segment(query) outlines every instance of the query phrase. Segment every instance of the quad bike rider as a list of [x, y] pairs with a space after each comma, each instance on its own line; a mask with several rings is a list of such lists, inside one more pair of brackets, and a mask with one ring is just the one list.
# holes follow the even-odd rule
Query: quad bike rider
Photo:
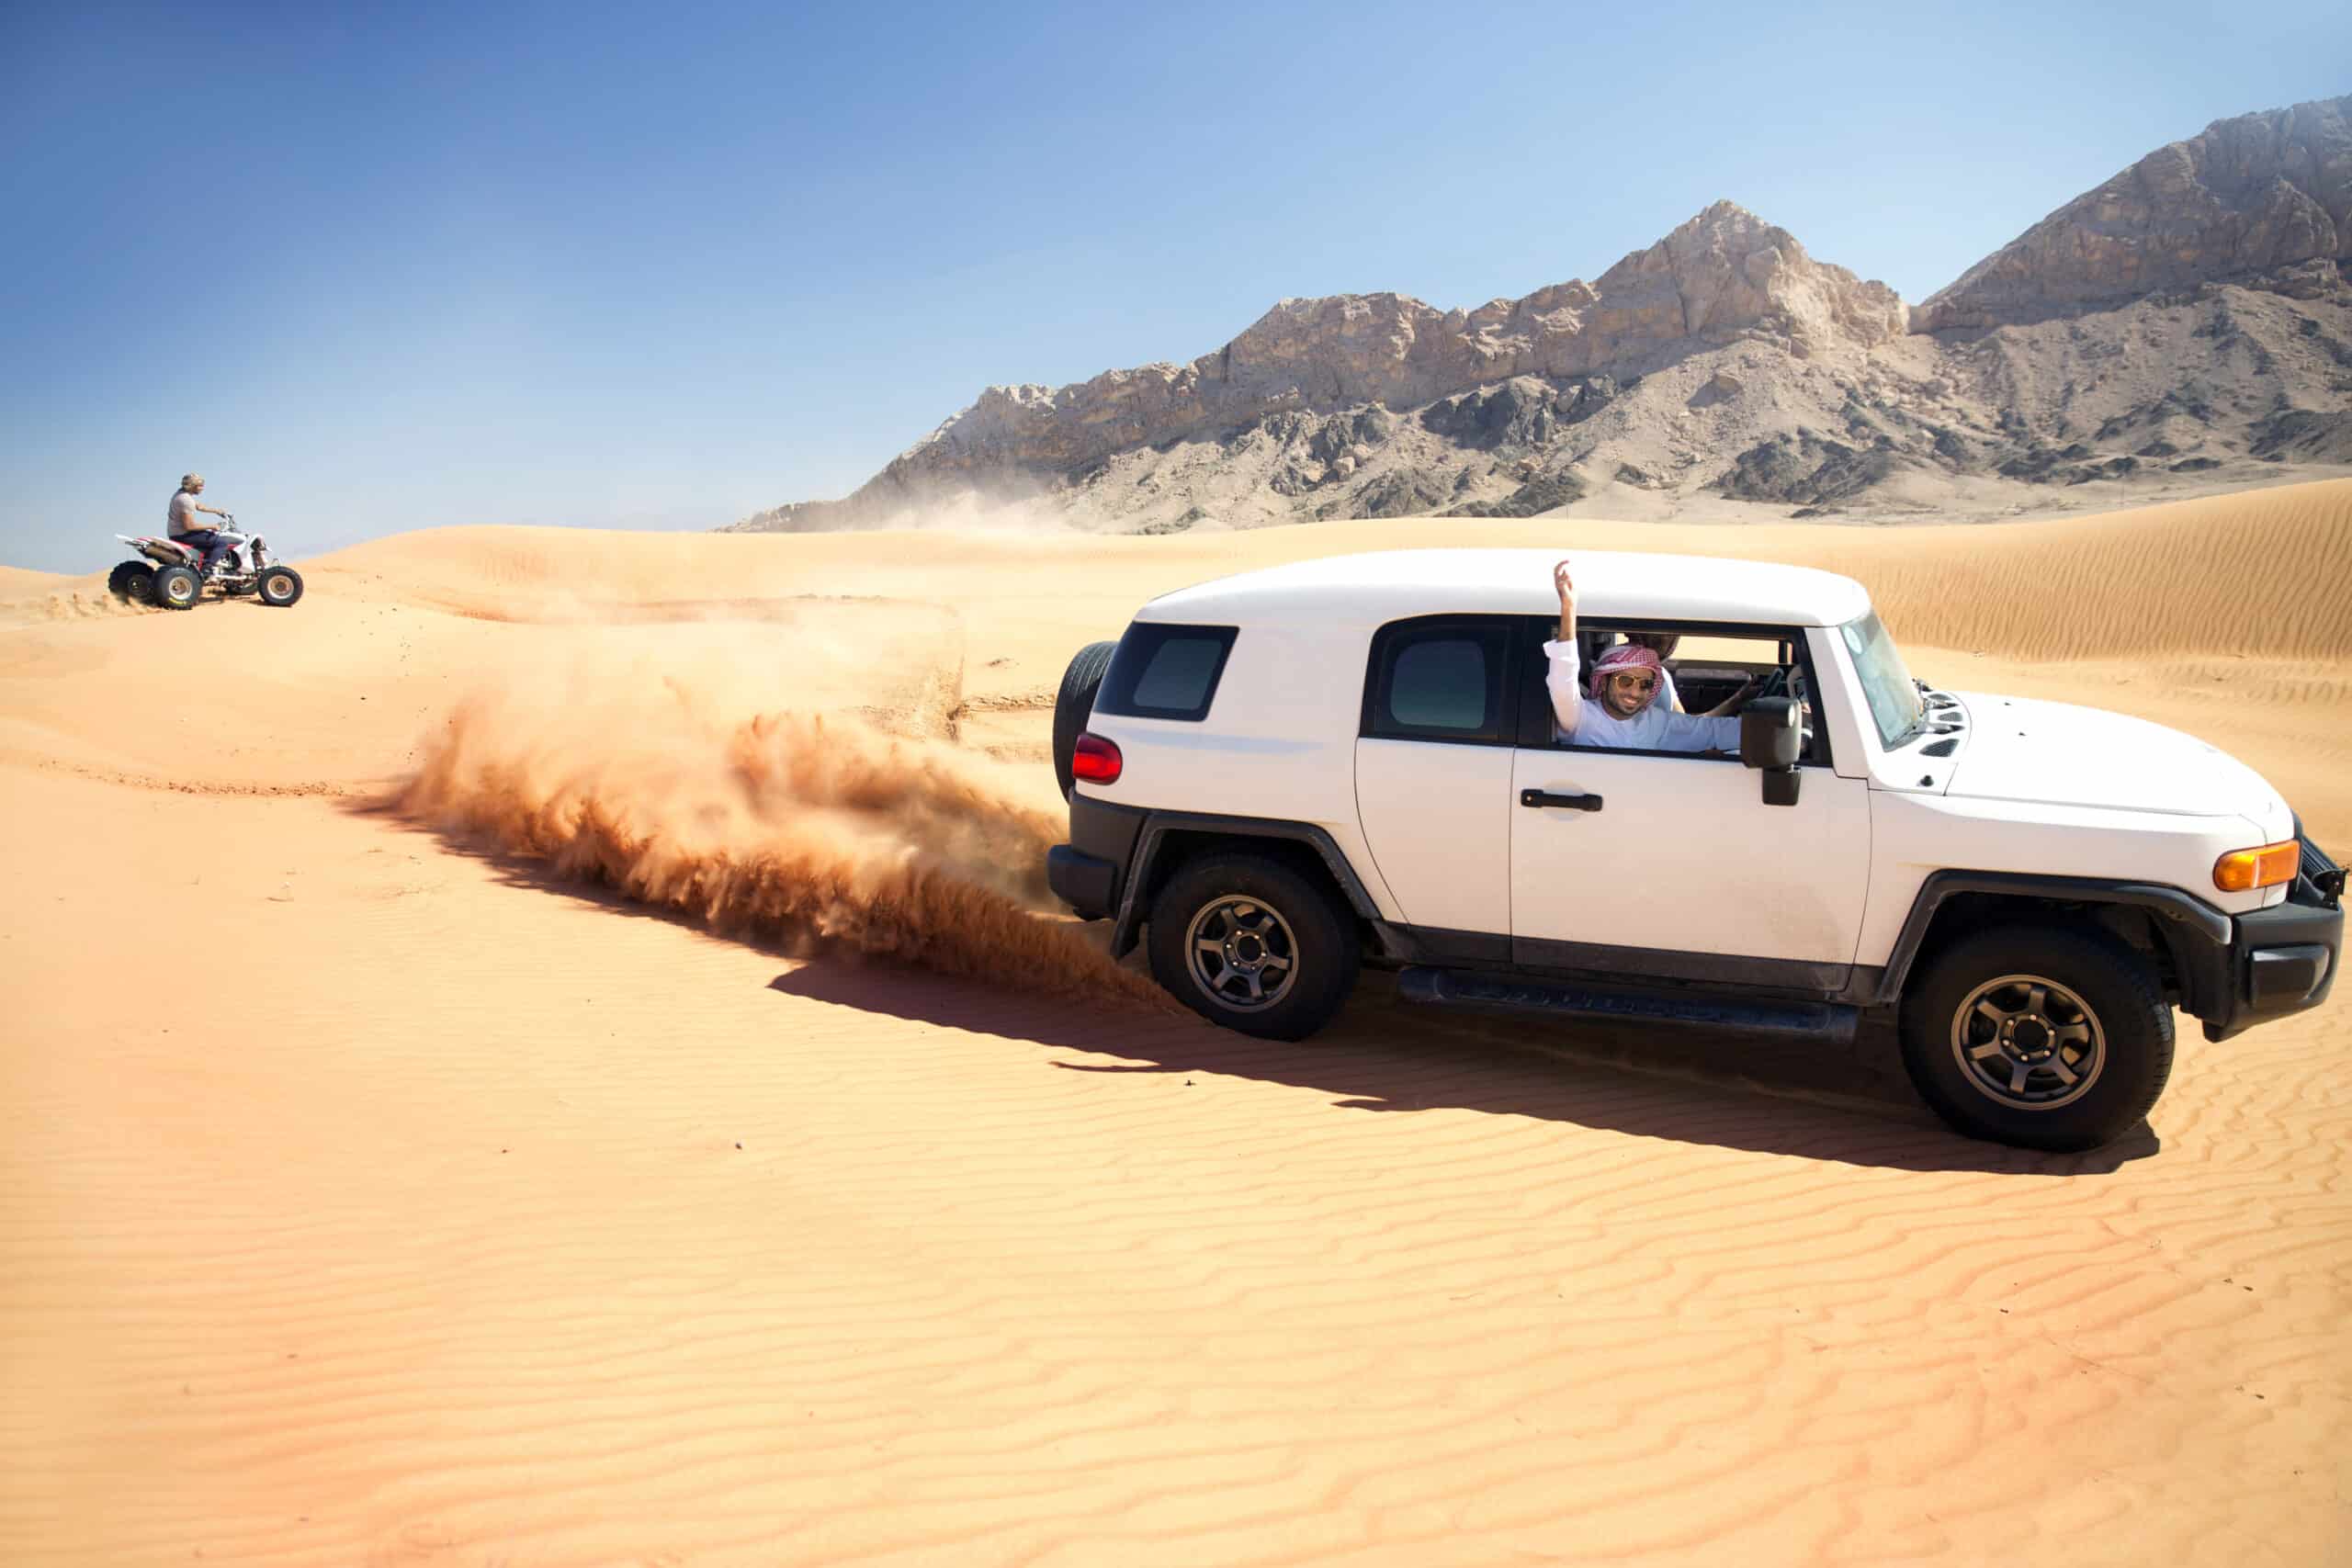
[[299, 571], [268, 558], [266, 541], [261, 536], [197, 528], [195, 513], [208, 513], [232, 525], [233, 514], [197, 502], [205, 484], [201, 475], [187, 474], [169, 505], [166, 537], [116, 536], [146, 558], [117, 564], [108, 579], [109, 591], [129, 601], [182, 610], [192, 608], [208, 583], [224, 596], [253, 594], [266, 605], [288, 607], [299, 600], [304, 588]]

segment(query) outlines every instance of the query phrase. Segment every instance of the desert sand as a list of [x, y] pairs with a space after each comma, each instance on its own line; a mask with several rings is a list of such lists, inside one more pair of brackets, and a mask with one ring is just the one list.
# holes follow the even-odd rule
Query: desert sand
[[1477, 542], [1711, 553], [1830, 566], [1867, 583], [1917, 671], [1939, 684], [2084, 700], [2189, 729], [2261, 769], [2338, 854], [2352, 847], [2352, 480], [2052, 523], [1899, 529], [1419, 520], [1147, 539], [932, 533], [673, 536], [484, 528], [411, 534], [303, 562], [310, 595], [291, 612], [211, 602], [185, 615], [117, 606], [96, 578], [0, 575], [0, 804], [15, 831], [0, 942], [6, 1201], [0, 1205], [0, 1560], [12, 1563], [666, 1563], [2328, 1562], [2352, 1554], [2352, 1043], [2346, 992], [2320, 1012], [2209, 1047], [2192, 1024], [2151, 1128], [2096, 1155], [2047, 1157], [1959, 1139], [1918, 1104], [1881, 1039], [1835, 1061], [1721, 1041], [1466, 1021], [1404, 1006], [1375, 978], [1328, 1037], [1300, 1047], [1246, 1041], [1173, 1011], [1046, 897], [1035, 859], [1061, 825], [1044, 743], [1061, 666], [1151, 594], [1229, 570], [1369, 547]]

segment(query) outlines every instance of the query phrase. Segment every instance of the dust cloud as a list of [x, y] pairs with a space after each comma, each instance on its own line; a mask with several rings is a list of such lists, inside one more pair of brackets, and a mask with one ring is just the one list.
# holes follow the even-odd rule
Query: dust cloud
[[808, 957], [846, 949], [1038, 993], [1126, 1000], [1159, 1010], [1172, 1005], [1148, 980], [1121, 968], [1064, 919], [1044, 880], [1045, 852], [1066, 836], [1066, 821], [1014, 771], [940, 741], [893, 734], [846, 713], [733, 710], [724, 679], [709, 683], [642, 667], [619, 672], [575, 668], [560, 679], [517, 671], [466, 698], [425, 742], [416, 772], [383, 804], [394, 813], [473, 844], [541, 863], [554, 876], [594, 886]]

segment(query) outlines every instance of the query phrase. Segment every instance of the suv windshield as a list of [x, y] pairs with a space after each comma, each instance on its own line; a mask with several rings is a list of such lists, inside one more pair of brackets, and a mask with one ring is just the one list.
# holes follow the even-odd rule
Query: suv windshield
[[1838, 628], [1855, 665], [1870, 711], [1883, 744], [1889, 750], [1905, 743], [1921, 731], [1924, 716], [1918, 689], [1874, 611]]

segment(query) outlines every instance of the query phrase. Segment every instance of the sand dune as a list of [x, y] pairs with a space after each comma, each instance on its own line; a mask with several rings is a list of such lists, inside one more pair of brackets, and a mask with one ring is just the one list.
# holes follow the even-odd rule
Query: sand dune
[[57, 574], [18, 568], [0, 566], [0, 601], [14, 600], [54, 592], [65, 586], [71, 580]]
[[950, 535], [690, 536], [441, 529], [302, 561], [311, 592], [295, 610], [120, 611], [87, 579], [0, 578], [0, 801], [19, 834], [0, 936], [6, 1201], [0, 1203], [0, 1559], [12, 1563], [1670, 1562], [2322, 1562], [2352, 1551], [2352, 1217], [2346, 1004], [2215, 1047], [2189, 1039], [2149, 1133], [2093, 1156], [2039, 1157], [1951, 1137], [1917, 1102], [1878, 1041], [1837, 1060], [1714, 1041], [1463, 1022], [1367, 988], [1329, 1038], [1305, 1048], [1243, 1041], [1163, 1010], [1045, 909], [1034, 856], [1057, 828], [1043, 740], [1061, 663], [1151, 594], [1222, 570], [1349, 549], [1457, 541], [1699, 551], [1821, 564], [1859, 576], [1934, 680], [2094, 702], [2198, 732], [2265, 771], [2324, 840], [2352, 848], [2352, 482], [2046, 524], [1879, 530], [1419, 521], [1146, 539]]

